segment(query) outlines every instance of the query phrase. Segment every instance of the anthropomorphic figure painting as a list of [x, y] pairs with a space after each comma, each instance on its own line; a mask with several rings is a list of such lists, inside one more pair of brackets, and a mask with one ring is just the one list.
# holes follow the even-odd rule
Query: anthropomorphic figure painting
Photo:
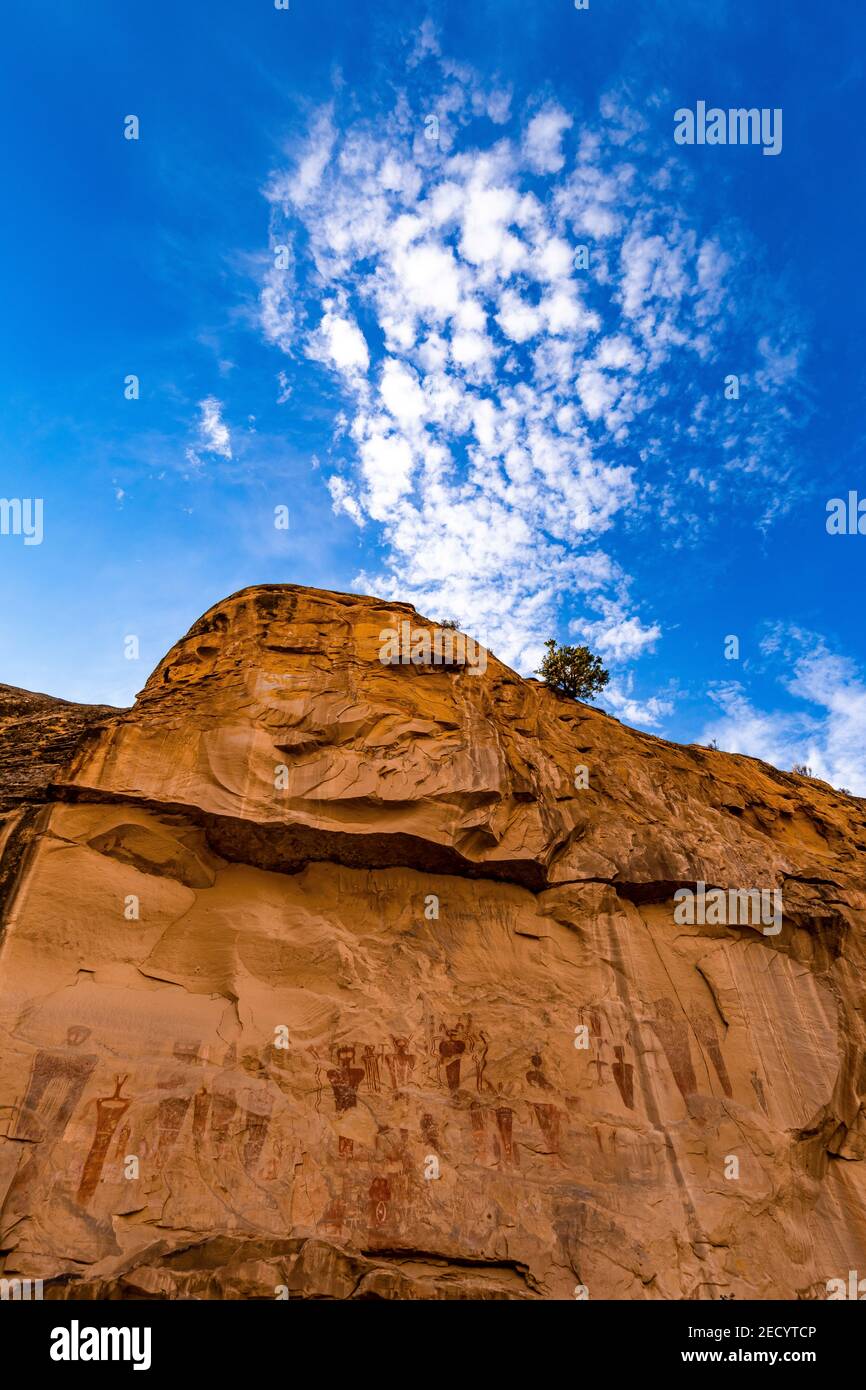
[[404, 1036], [396, 1037], [392, 1036], [393, 1052], [386, 1054], [386, 1061], [390, 1075], [392, 1090], [398, 1090], [408, 1085], [415, 1067], [416, 1056], [408, 1051], [411, 1039]]
[[96, 1131], [84, 1167], [76, 1199], [82, 1206], [87, 1205], [99, 1182], [110, 1144], [119, 1123], [131, 1103], [131, 1098], [122, 1096], [122, 1088], [127, 1079], [126, 1075], [116, 1077], [114, 1092], [107, 1097], [98, 1098], [96, 1104], [97, 1108]]
[[365, 1075], [364, 1068], [355, 1065], [355, 1046], [341, 1046], [336, 1049], [337, 1066], [327, 1070], [327, 1077], [332, 1089], [337, 1113], [342, 1114], [357, 1105], [358, 1088]]

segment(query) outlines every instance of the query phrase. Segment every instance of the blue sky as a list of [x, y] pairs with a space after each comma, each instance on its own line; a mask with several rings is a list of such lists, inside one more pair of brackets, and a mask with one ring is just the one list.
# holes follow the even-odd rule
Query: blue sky
[[[863, 466], [863, 12], [846, 0], [767, 2], [595, 0], [582, 12], [569, 0], [422, 4], [295, 0], [282, 12], [265, 1], [66, 5], [30, 0], [5, 17], [3, 143], [2, 498], [44, 499], [43, 543], [0, 534], [0, 680], [80, 700], [128, 703], [163, 653], [212, 602], [249, 583], [286, 581], [405, 598], [432, 618], [453, 617], [524, 674], [534, 669], [546, 637], [589, 642], [613, 673], [605, 706], [623, 720], [679, 741], [709, 741], [789, 767], [802, 761], [833, 783], [866, 794], [866, 654], [861, 610], [866, 537], [827, 534], [827, 500], [866, 488]], [[673, 112], [698, 104], [783, 111], [783, 149], [773, 158], [754, 145], [676, 145]], [[123, 398], [127, 375], [140, 378], [140, 399]], [[124, 139], [126, 116], [139, 117], [139, 140]], [[277, 506], [290, 508], [289, 530], [274, 528]], [[139, 637], [140, 659], [125, 659], [127, 635]], [[725, 399], [728, 376], [739, 377], [739, 399]], [[729, 635], [739, 638], [739, 659], [724, 658]]]

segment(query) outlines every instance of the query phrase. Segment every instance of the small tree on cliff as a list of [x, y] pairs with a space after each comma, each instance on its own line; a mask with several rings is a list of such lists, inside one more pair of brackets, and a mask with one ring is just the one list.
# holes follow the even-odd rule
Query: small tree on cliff
[[540, 675], [548, 685], [576, 699], [586, 700], [598, 693], [608, 684], [609, 676], [600, 659], [585, 646], [558, 645], [552, 637], [545, 644], [547, 652], [535, 674]]

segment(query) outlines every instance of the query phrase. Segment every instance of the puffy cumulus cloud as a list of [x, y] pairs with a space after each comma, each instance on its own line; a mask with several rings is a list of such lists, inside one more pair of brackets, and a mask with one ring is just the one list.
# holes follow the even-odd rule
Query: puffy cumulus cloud
[[399, 433], [381, 433], [375, 427], [360, 441], [359, 447], [367, 510], [375, 520], [386, 522], [405, 494], [409, 493], [413, 463], [413, 452], [407, 440]]
[[186, 456], [189, 462], [196, 466], [202, 463], [201, 455], [211, 453], [228, 460], [232, 459], [231, 433], [228, 426], [222, 419], [223, 405], [215, 396], [208, 396], [199, 403], [199, 415], [196, 446], [187, 449]]
[[623, 680], [612, 682], [604, 691], [603, 703], [620, 718], [629, 724], [653, 729], [661, 726], [674, 707], [674, 698], [658, 695], [643, 699], [635, 698], [631, 692], [633, 687], [633, 681], [630, 677]]
[[661, 628], [656, 624], [646, 627], [634, 616], [626, 618], [619, 618], [584, 626], [584, 630], [593, 647], [606, 661], [621, 662], [631, 660], [646, 650], [651, 650], [661, 637]]
[[701, 741], [715, 739], [721, 748], [754, 756], [788, 770], [797, 765], [808, 765], [813, 775], [861, 796], [866, 795], [866, 682], [850, 660], [831, 651], [823, 637], [794, 627], [775, 627], [761, 645], [765, 655], [772, 661], [782, 686], [801, 703], [792, 709], [768, 711], [757, 708], [740, 682], [730, 682], [710, 692], [721, 713], [707, 724]]
[[[336, 375], [345, 393], [338, 432], [345, 462], [329, 483], [333, 505], [360, 525], [373, 520], [381, 546], [380, 571], [357, 576], [359, 586], [456, 620], [524, 672], [536, 669], [546, 637], [577, 612], [608, 660], [623, 664], [651, 650], [660, 637], [659, 625], [637, 619], [626, 574], [614, 556], [616, 533], [627, 516], [654, 508], [662, 517], [698, 460], [689, 448], [679, 477], [668, 447], [689, 428], [713, 442], [713, 403], [698, 373], [716, 344], [725, 345], [732, 263], [716, 237], [701, 234], [674, 198], [665, 171], [634, 165], [644, 123], [618, 98], [581, 130], [556, 102], [514, 113], [511, 93], [485, 85], [472, 70], [440, 56], [436, 31], [428, 23], [411, 43], [411, 89], [398, 93], [392, 108], [359, 121], [355, 108], [343, 119], [335, 102], [313, 118], [309, 132], [268, 184], [272, 244], [288, 247], [287, 264], [263, 276], [261, 318], [264, 333], [286, 353], [306, 353]], [[607, 703], [625, 716], [651, 723], [664, 717], [672, 695], [641, 703], [620, 675]], [[737, 456], [762, 454], [760, 432], [751, 418], [747, 443], [726, 411], [722, 426]], [[782, 373], [785, 363], [767, 347], [754, 357], [765, 373]]]
[[529, 122], [524, 135], [523, 148], [527, 163], [534, 172], [541, 174], [558, 172], [564, 166], [565, 158], [561, 148], [563, 133], [572, 126], [572, 119], [558, 104], [551, 104], [536, 114]]
[[352, 318], [336, 309], [332, 304], [326, 304], [325, 311], [317, 332], [310, 341], [309, 354], [332, 366], [336, 371], [349, 378], [358, 373], [365, 373], [370, 365], [369, 351], [365, 338]]
[[501, 296], [496, 321], [505, 337], [516, 343], [522, 343], [537, 336], [542, 324], [542, 319], [538, 306], [521, 297], [516, 291], [505, 288]]

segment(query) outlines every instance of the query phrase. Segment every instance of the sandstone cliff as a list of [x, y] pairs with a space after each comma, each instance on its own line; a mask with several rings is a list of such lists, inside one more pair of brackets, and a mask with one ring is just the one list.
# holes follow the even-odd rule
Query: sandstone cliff
[[[211, 609], [165, 657], [130, 711], [88, 710], [0, 688], [0, 1275], [44, 1278], [49, 1297], [569, 1298], [673, 1299], [826, 1297], [826, 1280], [866, 1269], [865, 803], [744, 757], [663, 742], [519, 676], [491, 657], [483, 674], [460, 666], [383, 666], [380, 633], [403, 622], [430, 628], [409, 605], [277, 584], [245, 590]], [[782, 890], [782, 929], [675, 921], [673, 894], [694, 885]]]

